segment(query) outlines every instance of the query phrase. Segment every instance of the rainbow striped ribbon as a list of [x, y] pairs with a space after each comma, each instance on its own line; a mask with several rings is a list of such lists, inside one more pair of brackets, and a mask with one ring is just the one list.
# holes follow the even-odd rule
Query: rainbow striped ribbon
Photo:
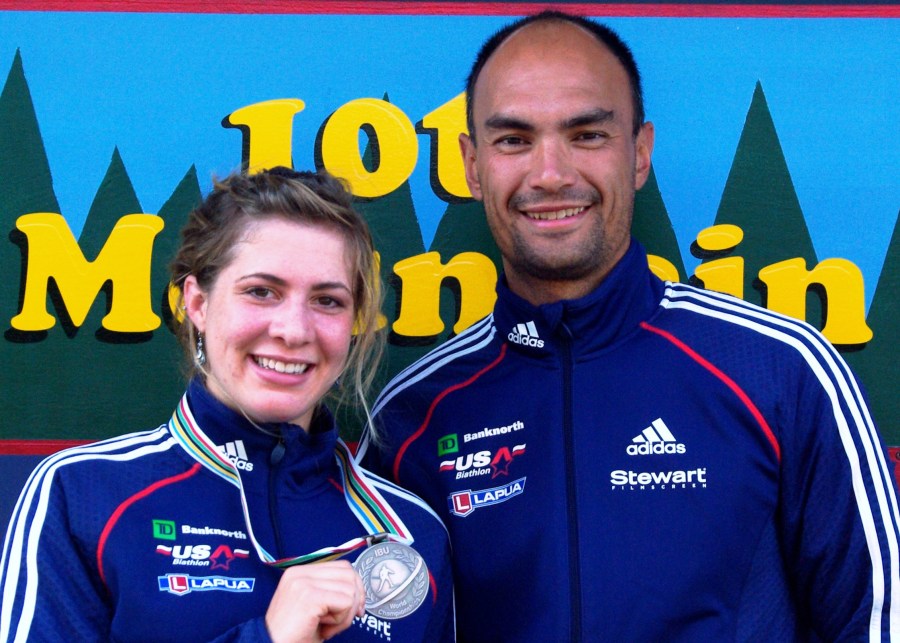
[[239, 488], [243, 513], [249, 536], [259, 557], [264, 563], [281, 568], [302, 564], [338, 559], [353, 551], [383, 540], [393, 540], [410, 546], [414, 540], [397, 514], [371, 484], [364, 471], [355, 463], [346, 444], [338, 438], [335, 450], [335, 457], [342, 474], [344, 497], [349, 507], [367, 532], [367, 536], [358, 537], [336, 547], [327, 547], [301, 556], [276, 559], [256, 540], [250, 519], [246, 496], [238, 469], [216, 446], [200, 428], [191, 411], [185, 393], [168, 423], [172, 434], [189, 454], [206, 468]]

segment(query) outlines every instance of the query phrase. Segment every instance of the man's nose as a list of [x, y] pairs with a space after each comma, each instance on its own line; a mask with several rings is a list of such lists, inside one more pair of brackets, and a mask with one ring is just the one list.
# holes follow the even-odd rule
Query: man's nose
[[570, 151], [563, 141], [555, 139], [543, 139], [535, 145], [531, 161], [531, 166], [529, 174], [529, 187], [550, 192], [554, 192], [563, 187], [569, 186], [574, 184], [577, 173], [573, 165]]

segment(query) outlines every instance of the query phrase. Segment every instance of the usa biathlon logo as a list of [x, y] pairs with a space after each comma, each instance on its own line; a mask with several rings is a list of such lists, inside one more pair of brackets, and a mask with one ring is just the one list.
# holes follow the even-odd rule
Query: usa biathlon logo
[[526, 477], [522, 477], [505, 485], [476, 491], [468, 490], [451, 494], [448, 498], [451, 514], [463, 517], [470, 515], [475, 509], [501, 503], [523, 493]]
[[440, 461], [439, 472], [455, 472], [456, 480], [490, 474], [492, 479], [500, 475], [509, 476], [509, 468], [514, 459], [525, 453], [526, 444], [516, 445], [511, 449], [505, 445], [494, 452], [486, 450], [460, 456], [452, 460]]
[[180, 545], [169, 546], [158, 544], [156, 548], [156, 553], [172, 558], [172, 565], [184, 565], [208, 567], [212, 570], [218, 569], [229, 570], [231, 562], [236, 559], [245, 559], [249, 557], [250, 551], [246, 549], [234, 549], [224, 544], [218, 545], [214, 550], [212, 545], [204, 544]]
[[253, 591], [255, 578], [235, 578], [220, 576], [209, 576], [199, 577], [182, 574], [169, 574], [158, 577], [158, 590], [178, 595], [184, 595], [196, 591], [224, 591], [236, 593], [249, 593]]

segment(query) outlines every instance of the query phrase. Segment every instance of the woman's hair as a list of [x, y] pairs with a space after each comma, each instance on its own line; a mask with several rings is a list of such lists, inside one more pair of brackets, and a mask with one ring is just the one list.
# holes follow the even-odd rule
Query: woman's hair
[[[179, 308], [183, 305], [183, 283], [192, 274], [202, 289], [209, 292], [222, 270], [234, 259], [235, 247], [253, 222], [278, 219], [325, 228], [337, 232], [344, 240], [350, 272], [355, 321], [354, 334], [336, 401], [352, 403], [354, 396], [368, 416], [366, 396], [374, 378], [383, 349], [383, 333], [377, 332], [382, 292], [372, 238], [366, 222], [352, 207], [352, 197], [339, 180], [327, 174], [278, 167], [250, 175], [235, 173], [220, 181], [214, 181], [213, 189], [201, 204], [190, 213], [181, 234], [181, 244], [170, 267], [173, 283], [179, 290]], [[197, 330], [185, 314], [176, 332], [188, 359], [190, 376], [199, 375], [205, 378], [208, 373], [196, 360]]]

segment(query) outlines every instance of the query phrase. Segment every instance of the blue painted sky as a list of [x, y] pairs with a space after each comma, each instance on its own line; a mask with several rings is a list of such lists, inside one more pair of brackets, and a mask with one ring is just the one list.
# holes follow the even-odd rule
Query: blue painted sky
[[[330, 113], [352, 99], [387, 95], [415, 122], [460, 92], [473, 54], [483, 39], [508, 19], [483, 17], [265, 16], [0, 12], [0, 72], [5, 76], [17, 48], [21, 51], [61, 208], [77, 234], [114, 151], [118, 147], [145, 212], [157, 212], [192, 163], [196, 165], [205, 191], [213, 174], [223, 175], [240, 164], [241, 134], [221, 127], [221, 119], [239, 107], [274, 98], [301, 98], [307, 106], [294, 120], [294, 157], [297, 167], [312, 167], [315, 133]], [[756, 82], [761, 81], [819, 259], [844, 256], [860, 266], [867, 281], [867, 301], [872, 296], [900, 205], [900, 113], [900, 21], [885, 19], [769, 19], [631, 18], [608, 20], [632, 46], [644, 74], [648, 117], [657, 127], [654, 168], [688, 268], [695, 266], [687, 250], [696, 233], [713, 222]], [[427, 246], [445, 206], [429, 190], [429, 139], [420, 136], [419, 161], [411, 181], [417, 213]]]

